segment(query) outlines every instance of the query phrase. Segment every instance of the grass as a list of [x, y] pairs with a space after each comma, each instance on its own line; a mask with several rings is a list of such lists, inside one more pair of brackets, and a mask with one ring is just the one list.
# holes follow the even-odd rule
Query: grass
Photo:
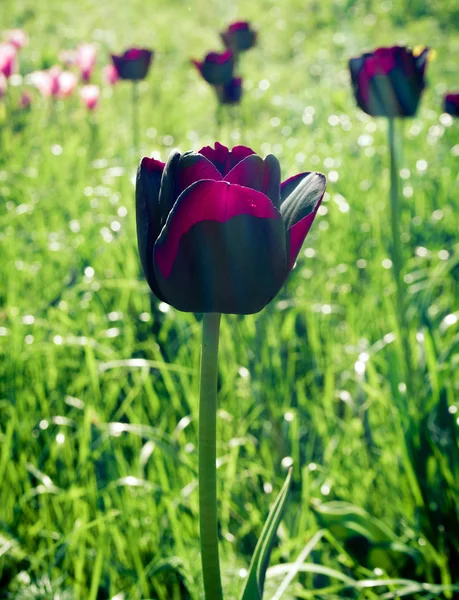
[[[150, 75], [140, 90], [141, 152], [132, 149], [130, 88], [123, 84], [104, 92], [99, 110], [91, 121], [76, 96], [53, 107], [36, 95], [30, 113], [11, 112], [20, 91], [11, 87], [1, 129], [0, 204], [0, 599], [201, 599], [197, 509], [197, 415], [200, 318], [157, 303], [142, 277], [136, 248], [133, 178], [140, 156], [153, 152], [165, 159], [172, 147], [197, 148], [218, 139], [229, 144], [244, 143], [263, 155], [273, 151], [280, 159], [284, 178], [302, 170], [321, 170], [329, 176], [328, 195], [288, 282], [275, 301], [255, 317], [225, 316], [222, 321], [218, 426], [218, 486], [225, 597], [236, 598], [266, 515], [293, 461], [293, 488], [268, 575], [266, 598], [275, 598], [284, 577], [297, 573], [282, 598], [454, 597], [450, 585], [458, 582], [454, 564], [459, 554], [457, 410], [458, 404], [458, 124], [440, 118], [442, 92], [457, 87], [457, 10], [450, 2], [322, 2], [244, 3], [106, 1], [69, 3], [2, 0], [1, 27], [23, 27], [32, 38], [20, 57], [22, 74], [54, 64], [61, 49], [92, 39], [100, 44], [97, 80], [107, 52], [135, 43], [154, 47], [157, 53]], [[395, 292], [390, 269], [389, 175], [385, 121], [368, 118], [354, 106], [347, 70], [347, 57], [376, 46], [400, 42], [435, 47], [438, 58], [428, 66], [428, 84], [417, 118], [402, 123], [402, 229], [408, 302], [409, 340], [416, 367], [417, 395], [407, 398], [401, 371], [403, 357], [395, 314]], [[259, 31], [259, 46], [244, 57], [245, 96], [241, 109], [228, 114], [219, 133], [214, 123], [214, 98], [188, 61], [220, 46], [217, 31], [237, 16], [250, 19]]]

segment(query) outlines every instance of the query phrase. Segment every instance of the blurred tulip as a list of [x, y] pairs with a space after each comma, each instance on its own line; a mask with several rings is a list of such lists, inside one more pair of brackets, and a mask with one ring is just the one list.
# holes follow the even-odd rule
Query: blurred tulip
[[136, 81], [144, 79], [148, 72], [153, 56], [153, 52], [147, 49], [131, 48], [126, 51], [121, 55], [112, 55], [112, 60], [120, 79], [123, 79]]
[[221, 86], [215, 86], [216, 91], [218, 99], [221, 104], [237, 104], [241, 101], [242, 95], [242, 78], [238, 77], [234, 77], [229, 83]]
[[102, 73], [103, 81], [108, 85], [114, 85], [119, 79], [119, 77], [118, 72], [116, 68], [113, 64], [107, 64], [103, 69]]
[[252, 30], [249, 23], [244, 21], [241, 21], [230, 24], [227, 30], [221, 33], [221, 37], [226, 47], [236, 53], [246, 51], [254, 46], [256, 42], [257, 34], [254, 30]]
[[59, 54], [59, 59], [65, 66], [69, 67], [73, 66], [77, 64], [77, 51], [75, 50], [62, 50]]
[[444, 98], [444, 112], [452, 116], [457, 117], [459, 116], [459, 93], [447, 93]]
[[20, 99], [19, 103], [19, 107], [22, 109], [26, 110], [26, 109], [30, 108], [32, 102], [32, 98], [30, 94], [27, 92], [23, 92]]
[[83, 102], [89, 111], [93, 111], [97, 106], [99, 101], [100, 95], [100, 88], [96, 85], [90, 84], [83, 86], [80, 90], [80, 96]]
[[229, 49], [221, 53], [213, 52], [208, 53], [202, 62], [196, 60], [192, 60], [193, 63], [207, 82], [212, 85], [222, 85], [229, 84], [233, 78], [234, 60], [233, 54]]
[[76, 59], [76, 63], [80, 70], [81, 74], [82, 81], [89, 82], [95, 65], [97, 54], [97, 45], [89, 43], [86, 43], [79, 46], [77, 50]]
[[12, 44], [8, 43], [0, 44], [0, 72], [8, 79], [15, 71], [17, 67], [17, 53], [16, 49]]
[[13, 29], [6, 32], [6, 38], [8, 42], [18, 50], [28, 44], [28, 37], [26, 33], [20, 29]]
[[272, 154], [263, 160], [248, 147], [236, 146], [231, 150], [216, 142], [215, 148], [205, 147], [198, 152], [173, 153], [166, 164], [150, 158], [143, 158], [138, 170], [136, 192], [137, 232], [140, 258], [147, 281], [157, 297], [180, 310], [188, 312], [216, 312], [242, 314], [256, 313], [272, 300], [279, 291], [294, 265], [302, 244], [313, 222], [327, 185], [325, 176], [319, 173], [301, 173], [281, 183], [279, 162]]
[[50, 69], [45, 71], [38, 71], [31, 73], [28, 77], [29, 82], [36, 87], [44, 97], [66, 98], [73, 94], [78, 82], [78, 78], [75, 74], [68, 71], [62, 71], [59, 66], [55, 66]]
[[364, 54], [359, 57], [350, 59], [349, 64], [354, 93], [358, 106], [365, 112], [371, 116], [400, 117], [409, 117], [415, 115], [425, 83], [425, 71], [429, 50], [425, 49], [415, 57], [410, 49], [403, 47], [395, 46], [388, 48], [378, 48], [374, 52]]

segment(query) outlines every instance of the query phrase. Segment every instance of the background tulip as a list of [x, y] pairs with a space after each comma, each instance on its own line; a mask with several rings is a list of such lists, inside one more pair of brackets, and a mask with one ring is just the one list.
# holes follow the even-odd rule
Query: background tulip
[[194, 60], [192, 61], [203, 77], [207, 82], [213, 85], [222, 85], [229, 84], [233, 78], [234, 60], [233, 54], [229, 49], [221, 53], [215, 52], [211, 52], [207, 54], [202, 62]]
[[18, 50], [27, 45], [28, 41], [28, 36], [23, 30], [19, 29], [13, 29], [6, 32], [6, 38], [8, 42], [12, 45]]
[[221, 33], [221, 37], [226, 47], [234, 52], [241, 52], [246, 51], [255, 45], [257, 35], [255, 31], [251, 29], [250, 23], [243, 21], [231, 23], [225, 31]]
[[459, 116], [459, 93], [450, 93], [445, 95], [444, 100], [444, 112], [451, 115], [455, 117]]
[[217, 142], [214, 148], [204, 147], [198, 153], [172, 154], [166, 165], [153, 159], [143, 158], [138, 170], [136, 195], [138, 246], [144, 273], [153, 292], [161, 299], [181, 310], [191, 312], [214, 312], [248, 314], [260, 311], [278, 292], [292, 269], [301, 246], [311, 226], [325, 190], [325, 177], [318, 173], [301, 173], [281, 184], [279, 162], [272, 154], [263, 160], [248, 147], [236, 146], [232, 151]]
[[371, 116], [402, 117], [409, 117], [415, 115], [425, 83], [425, 70], [427, 62], [428, 49], [424, 49], [419, 55], [415, 56], [411, 50], [405, 47], [395, 46], [388, 48], [378, 48], [374, 52], [364, 54], [359, 57], [350, 59], [349, 65], [354, 93], [358, 106], [365, 112]]
[[102, 75], [103, 81], [108, 85], [113, 85], [120, 79], [116, 67], [112, 64], [108, 64], [103, 68]]
[[93, 70], [95, 65], [97, 54], [97, 48], [95, 44], [86, 43], [88, 44], [83, 44], [78, 48], [76, 56], [76, 63], [79, 68], [81, 73], [81, 77], [84, 82], [90, 81]]
[[87, 85], [83, 86], [80, 90], [80, 96], [87, 109], [91, 111], [97, 107], [99, 101], [100, 95], [100, 90], [99, 86], [91, 84], [92, 85]]
[[8, 79], [15, 71], [17, 67], [17, 55], [16, 48], [12, 45], [8, 43], [3, 43], [5, 44], [0, 44], [0, 72]]
[[215, 87], [220, 104], [237, 104], [241, 101], [243, 89], [242, 86], [242, 78], [238, 77], [234, 77], [229, 83], [222, 86], [215, 86]]
[[118, 74], [119, 78], [130, 80], [141, 80], [145, 78], [148, 72], [153, 56], [153, 52], [147, 49], [132, 48], [127, 50], [121, 55], [112, 55], [112, 60]]

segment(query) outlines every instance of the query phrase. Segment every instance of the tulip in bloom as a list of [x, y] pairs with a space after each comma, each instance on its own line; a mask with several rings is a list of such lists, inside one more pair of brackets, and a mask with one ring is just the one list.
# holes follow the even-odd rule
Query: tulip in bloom
[[226, 47], [236, 53], [242, 52], [252, 48], [255, 44], [257, 35], [255, 31], [251, 29], [250, 24], [244, 21], [239, 21], [228, 26], [227, 30], [221, 33], [221, 37]]
[[429, 50], [425, 49], [416, 57], [411, 50], [405, 47], [395, 46], [388, 48], [378, 48], [373, 52], [364, 54], [359, 57], [350, 59], [349, 64], [353, 88], [358, 107], [371, 116], [400, 117], [410, 117], [415, 115], [425, 83], [425, 72]]
[[457, 117], [459, 116], [459, 93], [447, 93], [444, 98], [444, 112], [452, 116]]
[[221, 104], [237, 104], [241, 101], [242, 95], [242, 78], [238, 77], [234, 77], [229, 83], [221, 86], [215, 86], [218, 98]]
[[97, 107], [99, 101], [100, 95], [100, 89], [98, 85], [89, 84], [91, 85], [86, 85], [81, 88], [80, 92], [80, 96], [87, 109], [91, 111]]
[[234, 60], [233, 54], [229, 49], [221, 53], [211, 52], [206, 55], [203, 61], [192, 60], [193, 63], [207, 82], [212, 85], [225, 85], [230, 83], [233, 78]]
[[8, 42], [18, 50], [27, 45], [28, 41], [28, 36], [23, 30], [19, 29], [14, 29], [6, 32], [6, 38]]
[[126, 51], [121, 55], [112, 55], [112, 60], [120, 79], [133, 80], [141, 80], [145, 78], [148, 72], [153, 56], [153, 52], [147, 49], [131, 48]]
[[237, 146], [230, 150], [217, 142], [214, 148], [204, 147], [199, 152], [173, 153], [166, 164], [151, 158], [143, 158], [138, 169], [136, 192], [137, 232], [140, 258], [147, 281], [156, 296], [180, 310], [190, 312], [214, 312], [244, 314], [256, 313], [272, 300], [281, 288], [293, 267], [302, 244], [312, 224], [325, 191], [326, 177], [319, 173], [301, 173], [281, 183], [279, 161], [271, 154], [263, 160], [247, 147]]
[[17, 63], [17, 50], [12, 44], [8, 43], [0, 44], [0, 71], [7, 79], [16, 71]]
[[107, 64], [103, 69], [102, 73], [103, 81], [108, 85], [114, 85], [119, 79], [118, 71], [117, 71], [116, 67], [112, 64]]
[[97, 54], [97, 48], [95, 44], [87, 43], [81, 45], [77, 50], [76, 59], [76, 63], [79, 68], [81, 73], [81, 77], [84, 82], [89, 82], [95, 65]]
[[74, 91], [78, 82], [76, 75], [67, 71], [62, 71], [59, 66], [55, 66], [50, 69], [45, 71], [37, 71], [30, 74], [28, 78], [31, 83], [36, 86], [42, 95], [46, 97], [61, 98], [68, 98]]

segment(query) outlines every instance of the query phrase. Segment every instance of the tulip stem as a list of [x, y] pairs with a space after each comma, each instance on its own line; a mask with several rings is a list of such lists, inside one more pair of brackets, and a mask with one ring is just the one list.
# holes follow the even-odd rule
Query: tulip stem
[[408, 325], [406, 317], [405, 288], [403, 278], [403, 251], [401, 239], [401, 230], [400, 226], [401, 218], [401, 206], [400, 204], [397, 166], [395, 122], [393, 118], [389, 118], [388, 136], [390, 160], [390, 195], [391, 217], [392, 243], [392, 255], [393, 271], [396, 287], [397, 320], [405, 359], [406, 379], [407, 390], [409, 397], [413, 391], [413, 377], [411, 348], [409, 341], [409, 334]]
[[138, 102], [139, 98], [138, 89], [138, 82], [133, 80], [132, 85], [132, 118], [133, 140], [133, 144], [134, 152], [137, 152], [138, 148]]
[[217, 397], [218, 359], [218, 345], [221, 313], [205, 313], [203, 317], [203, 327], [200, 380], [199, 433], [199, 508], [201, 555], [205, 595], [206, 600], [222, 600], [223, 596], [220, 573], [218, 545], [217, 497], [216, 490], [216, 419]]

